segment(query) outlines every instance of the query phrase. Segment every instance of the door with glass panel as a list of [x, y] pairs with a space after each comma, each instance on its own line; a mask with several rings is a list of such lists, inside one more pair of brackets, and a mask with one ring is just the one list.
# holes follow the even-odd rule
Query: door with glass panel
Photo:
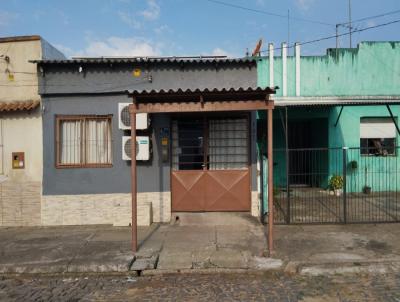
[[172, 166], [171, 179], [172, 211], [189, 211], [193, 212], [212, 211], [250, 211], [249, 133], [248, 115], [223, 117], [205, 116], [193, 116], [174, 119], [172, 123]]

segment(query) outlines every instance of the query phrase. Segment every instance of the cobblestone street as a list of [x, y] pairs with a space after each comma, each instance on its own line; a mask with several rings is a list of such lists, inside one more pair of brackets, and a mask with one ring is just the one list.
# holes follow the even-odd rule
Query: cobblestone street
[[0, 281], [0, 301], [209, 301], [329, 301], [400, 301], [400, 275], [350, 276], [320, 277], [285, 276], [280, 274], [267, 274], [263, 275], [251, 274], [236, 274], [188, 275], [181, 274], [177, 275], [146, 277], [110, 276], [48, 277], [2, 277]]

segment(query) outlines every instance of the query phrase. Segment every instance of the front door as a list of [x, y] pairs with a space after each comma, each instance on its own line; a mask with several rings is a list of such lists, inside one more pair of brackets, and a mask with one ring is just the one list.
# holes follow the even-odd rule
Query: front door
[[309, 158], [308, 153], [306, 149], [310, 147], [310, 123], [307, 121], [290, 121], [288, 127], [289, 127], [288, 136], [289, 150], [289, 180], [291, 185], [302, 185], [306, 186], [309, 185]]
[[225, 118], [200, 116], [174, 119], [172, 123], [172, 168], [171, 179], [172, 211], [187, 211], [192, 212], [215, 211], [250, 211], [250, 180], [249, 157], [249, 132], [247, 115]]

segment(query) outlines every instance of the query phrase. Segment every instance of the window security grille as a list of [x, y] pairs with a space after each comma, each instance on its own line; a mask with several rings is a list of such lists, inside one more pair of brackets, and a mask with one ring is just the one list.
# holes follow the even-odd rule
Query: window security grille
[[172, 164], [174, 170], [235, 170], [247, 169], [249, 164], [248, 139], [249, 135], [248, 122], [247, 118], [242, 117], [238, 118], [212, 118], [182, 119], [174, 120], [172, 124]]
[[380, 118], [374, 117], [372, 118], [361, 118], [360, 123], [360, 151], [362, 155], [373, 155], [378, 156], [395, 155], [396, 137], [396, 129], [394, 124], [391, 118]]

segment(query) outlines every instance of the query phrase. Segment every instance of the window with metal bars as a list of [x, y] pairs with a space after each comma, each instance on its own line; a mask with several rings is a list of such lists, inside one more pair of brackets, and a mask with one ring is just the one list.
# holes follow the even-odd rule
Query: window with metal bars
[[247, 117], [233, 117], [231, 118], [202, 118], [180, 119], [174, 120], [172, 124], [172, 166], [174, 170], [228, 170], [247, 169], [249, 162], [248, 141], [249, 133]]
[[108, 167], [112, 166], [112, 144], [111, 125], [112, 116], [56, 116], [56, 166], [60, 168], [65, 167]]
[[397, 134], [395, 124], [391, 118], [381, 117], [371, 117], [367, 118], [360, 118], [360, 154], [366, 156], [370, 155], [377, 156], [382, 156], [395, 155], [396, 149], [396, 138]]

